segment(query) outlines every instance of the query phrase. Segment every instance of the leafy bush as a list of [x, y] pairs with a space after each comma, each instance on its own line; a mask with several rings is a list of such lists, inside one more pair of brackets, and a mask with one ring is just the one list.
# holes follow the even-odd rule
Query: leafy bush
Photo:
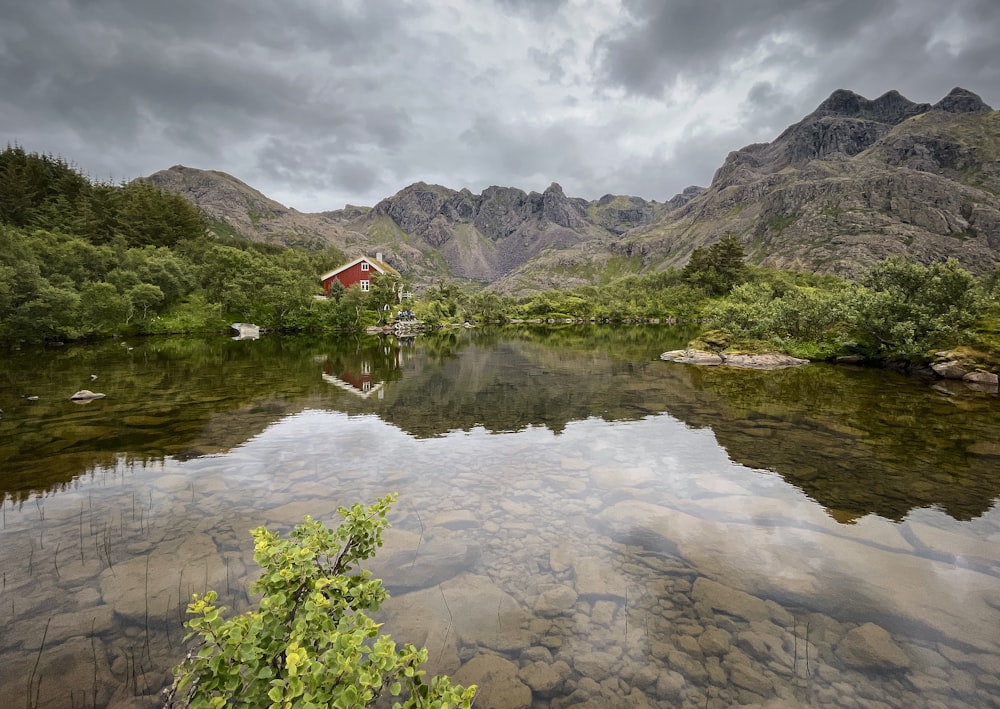
[[427, 651], [408, 644], [399, 650], [389, 636], [379, 635], [379, 627], [364, 611], [375, 611], [388, 596], [380, 581], [354, 565], [372, 556], [381, 544], [387, 514], [395, 496], [391, 494], [366, 507], [360, 504], [338, 510], [345, 521], [334, 530], [308, 517], [284, 539], [262, 527], [252, 530], [255, 546], [255, 560], [264, 571], [252, 590], [262, 596], [258, 609], [224, 620], [214, 590], [194, 599], [187, 609], [194, 616], [185, 624], [202, 642], [175, 671], [175, 681], [167, 692], [167, 707], [220, 707], [224, 706], [289, 708], [371, 706], [384, 694], [402, 698], [393, 707], [470, 707], [476, 687], [462, 688], [441, 675], [425, 682], [420, 666], [427, 659]]
[[920, 355], [935, 347], [952, 344], [968, 335], [968, 331], [985, 312], [987, 302], [981, 284], [954, 259], [925, 266], [897, 257], [876, 264], [863, 275], [850, 303], [853, 324], [862, 336], [872, 341], [872, 349], [879, 354], [889, 356], [909, 356]]

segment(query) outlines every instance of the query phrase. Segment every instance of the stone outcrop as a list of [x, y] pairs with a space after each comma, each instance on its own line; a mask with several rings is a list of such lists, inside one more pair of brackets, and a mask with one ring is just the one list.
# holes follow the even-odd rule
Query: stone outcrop
[[768, 370], [780, 369], [808, 364], [809, 360], [797, 358], [779, 353], [744, 354], [716, 353], [689, 348], [689, 349], [669, 351], [661, 354], [660, 359], [666, 361], [707, 366], [716, 366], [723, 365], [733, 367], [749, 369]]
[[957, 88], [936, 104], [914, 103], [892, 91], [872, 101], [849, 91], [836, 91], [813, 112], [781, 133], [773, 142], [748, 145], [731, 153], [716, 173], [711, 186], [649, 226], [633, 230], [611, 248], [623, 254], [642, 254], [644, 262], [659, 267], [683, 265], [694, 247], [710, 245], [730, 232], [740, 237], [751, 260], [773, 267], [826, 272], [851, 277], [879, 259], [903, 253], [924, 264], [954, 256], [968, 271], [986, 273], [1000, 263], [1000, 145], [1000, 116], [972, 92]]

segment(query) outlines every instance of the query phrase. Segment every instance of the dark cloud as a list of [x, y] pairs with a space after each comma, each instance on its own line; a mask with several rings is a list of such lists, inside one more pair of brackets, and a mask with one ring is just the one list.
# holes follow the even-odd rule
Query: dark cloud
[[395, 0], [287, 0], [170, 0], [32, 0], [5, 3], [0, 28], [0, 139], [71, 159], [97, 179], [136, 177], [179, 163], [227, 172], [299, 209], [328, 209], [351, 203], [371, 204], [418, 179], [477, 190], [494, 183], [538, 190], [557, 180], [571, 194], [594, 198], [613, 191], [664, 200], [690, 183], [706, 183], [727, 153], [747, 143], [771, 139], [839, 87], [874, 97], [894, 88], [916, 101], [935, 102], [956, 84], [969, 88], [996, 106], [1000, 98], [1000, 4], [994, 0], [757, 0], [750, 2], [719, 0], [460, 0], [445, 3], [400, 3]]
[[895, 7], [897, 0], [845, 0], [834, 3], [823, 0], [756, 0], [752, 2], [731, 2], [724, 0], [625, 0], [626, 22], [599, 42], [599, 66], [605, 81], [635, 93], [658, 96], [681, 81], [699, 87], [707, 86], [733, 69], [733, 65], [759, 51], [780, 45], [774, 38], [787, 37], [820, 51], [835, 43], [845, 41], [860, 28], [883, 17]]
[[568, 0], [494, 0], [498, 6], [504, 9], [533, 15], [539, 18], [546, 19], [568, 4]]

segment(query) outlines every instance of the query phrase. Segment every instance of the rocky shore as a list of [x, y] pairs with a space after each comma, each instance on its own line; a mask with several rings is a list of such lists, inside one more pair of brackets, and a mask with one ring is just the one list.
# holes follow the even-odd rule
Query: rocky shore
[[660, 360], [707, 366], [718, 366], [723, 365], [733, 367], [749, 369], [768, 370], [780, 369], [808, 364], [810, 360], [797, 358], [779, 353], [741, 354], [743, 353], [719, 353], [689, 348], [665, 352], [660, 355]]

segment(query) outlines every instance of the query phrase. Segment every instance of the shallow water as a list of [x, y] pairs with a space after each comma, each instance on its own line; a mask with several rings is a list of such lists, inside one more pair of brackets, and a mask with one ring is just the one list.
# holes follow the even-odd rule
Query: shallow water
[[[379, 618], [394, 638], [428, 646], [430, 670], [480, 684], [483, 706], [995, 706], [1000, 692], [1000, 404], [994, 395], [943, 390], [887, 372], [820, 366], [768, 373], [696, 368], [659, 362], [655, 355], [684, 343], [688, 334], [665, 328], [453, 332], [406, 343], [371, 338], [346, 341], [269, 338], [253, 342], [177, 338], [15, 355], [4, 361], [0, 392], [0, 491], [4, 497], [0, 535], [0, 706], [149, 706], [183, 654], [183, 604], [191, 593], [215, 588], [226, 606], [246, 610], [253, 567], [249, 529], [264, 524], [285, 530], [307, 514], [334, 521], [336, 507], [398, 491], [385, 546], [371, 565], [393, 594]], [[105, 392], [108, 397], [82, 406], [67, 400], [80, 387]]]

